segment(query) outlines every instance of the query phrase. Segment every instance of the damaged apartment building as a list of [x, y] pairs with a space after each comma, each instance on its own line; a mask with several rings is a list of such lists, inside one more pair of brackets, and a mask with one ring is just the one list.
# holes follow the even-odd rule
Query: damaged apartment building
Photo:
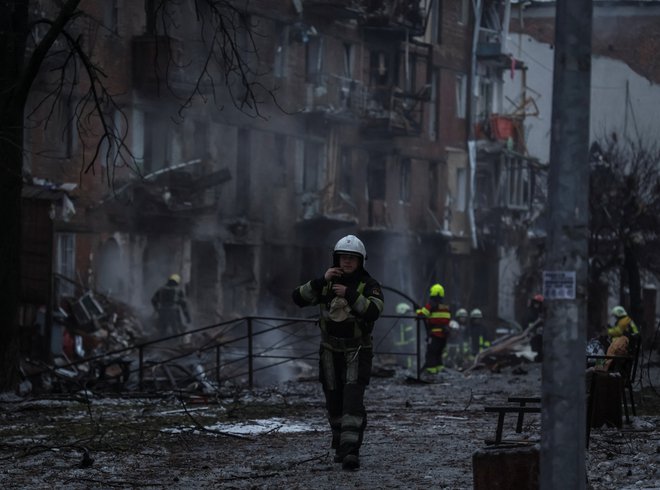
[[[481, 307], [487, 318], [512, 317], [525, 263], [538, 249], [529, 236], [542, 168], [525, 150], [524, 120], [532, 104], [526, 99], [503, 101], [502, 77], [525, 68], [506, 49], [511, 1], [431, 0], [420, 1], [310, 0], [232, 2], [246, 13], [238, 17], [232, 45], [242, 52], [249, 69], [237, 74], [256, 84], [257, 97], [231, 81], [238, 75], [211, 71], [202, 42], [213, 38], [194, 11], [195, 2], [177, 2], [168, 18], [178, 20], [165, 31], [158, 1], [111, 0], [94, 3], [74, 27], [103, 69], [117, 106], [108, 105], [108, 117], [122, 135], [125, 148], [102, 145], [94, 172], [80, 172], [95, 148], [94, 130], [81, 135], [70, 123], [77, 107], [75, 98], [59, 99], [45, 128], [25, 131], [30, 179], [57, 190], [76, 207], [65, 219], [54, 218], [51, 272], [131, 306], [147, 324], [152, 319], [150, 296], [173, 272], [182, 275], [192, 310], [194, 327], [250, 315], [297, 314], [289, 297], [294, 286], [329, 267], [333, 243], [348, 232], [359, 235], [368, 247], [367, 269], [383, 284], [423, 302], [431, 283], [442, 282], [453, 307]], [[68, 281], [56, 281], [53, 305], [73, 292]], [[46, 73], [33, 95], [35, 108], [50, 82]], [[386, 311], [391, 313], [399, 300], [393, 292]], [[138, 171], [117, 156], [130, 154]]]

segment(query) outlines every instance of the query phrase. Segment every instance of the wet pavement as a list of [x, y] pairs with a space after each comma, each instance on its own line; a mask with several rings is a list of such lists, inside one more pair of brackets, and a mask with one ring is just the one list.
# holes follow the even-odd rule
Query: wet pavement
[[[223, 395], [179, 394], [112, 396], [81, 392], [76, 395], [20, 398], [9, 394], [0, 398], [0, 487], [5, 488], [200, 488], [301, 489], [404, 488], [464, 489], [473, 488], [472, 455], [494, 437], [498, 415], [484, 412], [484, 406], [504, 403], [508, 396], [538, 396], [540, 389], [540, 364], [526, 364], [497, 373], [479, 370], [466, 375], [455, 371], [445, 372], [430, 384], [411, 382], [404, 370], [389, 378], [373, 378], [366, 395], [368, 422], [359, 471], [344, 471], [334, 462], [319, 383], [311, 379], [247, 391], [225, 387]], [[594, 429], [586, 460], [591, 489], [660, 488], [660, 413], [647, 410], [642, 403], [632, 424], [619, 429]], [[540, 440], [540, 415], [527, 413], [522, 433], [515, 433], [515, 416], [505, 421], [503, 439], [531, 442]]]

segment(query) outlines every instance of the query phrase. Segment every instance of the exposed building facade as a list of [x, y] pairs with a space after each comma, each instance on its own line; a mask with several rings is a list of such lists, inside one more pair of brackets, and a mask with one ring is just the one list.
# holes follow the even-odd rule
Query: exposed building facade
[[[83, 3], [90, 17], [74, 25], [108, 76], [106, 83], [117, 105], [108, 104], [108, 114], [127, 147], [101, 145], [95, 172], [80, 172], [93, 155], [101, 130], [82, 134], [68, 124], [77, 113], [81, 89], [59, 102], [46, 129], [27, 130], [28, 168], [32, 177], [79, 184], [70, 194], [77, 212], [66, 221], [56, 220], [54, 271], [86, 286], [130, 304], [149, 318], [149, 297], [174, 271], [184, 278], [196, 325], [207, 325], [238, 316], [293, 313], [290, 290], [301, 281], [320, 274], [329, 266], [333, 243], [348, 232], [359, 235], [368, 246], [367, 268], [385, 285], [402, 291], [422, 302], [431, 283], [442, 282], [453, 307], [480, 307], [489, 318], [513, 317], [522, 272], [538, 249], [528, 233], [535, 211], [535, 183], [541, 168], [525, 148], [524, 111], [503, 104], [503, 77], [526, 68], [506, 48], [510, 2], [474, 2], [466, 0], [438, 1], [269, 1], [233, 2], [245, 9], [233, 39], [251, 70], [227, 75], [233, 91], [222, 88], [222, 71], [197, 77], [205, 62], [192, 2], [177, 6], [178, 29], [163, 33], [155, 2], [113, 1]], [[234, 80], [238, 75], [255, 82], [258, 107]], [[32, 99], [39, 115], [38, 101], [54, 82], [46, 72]], [[130, 155], [131, 163], [116, 156]]]

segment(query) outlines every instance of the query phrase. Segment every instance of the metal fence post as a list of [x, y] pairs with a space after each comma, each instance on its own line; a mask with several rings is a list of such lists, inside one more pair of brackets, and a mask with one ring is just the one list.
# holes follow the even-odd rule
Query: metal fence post
[[220, 345], [216, 345], [216, 362], [215, 366], [216, 376], [216, 380], [219, 384], [220, 380]]
[[253, 327], [252, 322], [252, 317], [247, 317], [247, 326], [248, 348], [248, 383], [250, 388], [254, 387], [253, 386], [253, 333], [252, 331]]
[[421, 374], [421, 330], [420, 326], [421, 320], [418, 316], [416, 319], [416, 326], [417, 330], [416, 337], [416, 358], [417, 378], [419, 381]]
[[141, 345], [139, 348], [139, 371], [138, 375], [139, 379], [139, 388], [141, 392], [143, 389], [143, 360], [144, 346]]

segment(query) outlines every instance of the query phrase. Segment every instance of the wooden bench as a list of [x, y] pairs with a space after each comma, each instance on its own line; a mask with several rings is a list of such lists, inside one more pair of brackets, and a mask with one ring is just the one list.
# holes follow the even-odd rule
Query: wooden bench
[[[516, 433], [521, 433], [523, 428], [524, 416], [527, 413], [541, 413], [541, 398], [537, 397], [509, 397], [507, 401], [518, 405], [494, 406], [488, 406], [484, 407], [484, 411], [491, 413], [498, 413], [498, 420], [496, 429], [495, 440], [485, 440], [487, 445], [502, 444], [502, 435], [505, 416], [508, 412], [517, 414]], [[528, 406], [528, 404], [533, 404], [538, 406]]]

